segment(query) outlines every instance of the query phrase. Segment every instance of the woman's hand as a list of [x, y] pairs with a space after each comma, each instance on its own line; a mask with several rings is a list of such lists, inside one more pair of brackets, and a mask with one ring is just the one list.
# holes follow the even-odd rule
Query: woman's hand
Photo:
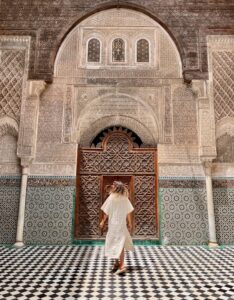
[[133, 228], [132, 224], [128, 224], [130, 225], [127, 227], [129, 227], [129, 231], [132, 236]]
[[132, 221], [132, 215], [130, 212], [127, 216], [128, 226], [130, 234], [132, 235], [133, 230]]
[[104, 226], [104, 221], [103, 219], [100, 223], [100, 225], [99, 225], [102, 230]]

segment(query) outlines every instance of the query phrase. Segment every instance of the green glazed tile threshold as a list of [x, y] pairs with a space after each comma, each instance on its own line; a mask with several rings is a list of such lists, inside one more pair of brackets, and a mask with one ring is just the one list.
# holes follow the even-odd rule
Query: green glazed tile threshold
[[[105, 240], [74, 240], [73, 243], [73, 245], [95, 245], [93, 246], [99, 245], [103, 245], [105, 244]], [[160, 244], [159, 240], [133, 240], [133, 244], [136, 245], [143, 245], [147, 246], [154, 245], [160, 245]]]

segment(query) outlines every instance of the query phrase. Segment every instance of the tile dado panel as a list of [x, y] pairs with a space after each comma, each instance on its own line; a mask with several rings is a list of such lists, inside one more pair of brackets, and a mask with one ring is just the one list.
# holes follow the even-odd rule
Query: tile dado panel
[[208, 243], [208, 219], [206, 199], [206, 193], [205, 182], [204, 180], [172, 178], [164, 179], [160, 178], [159, 181], [159, 194], [161, 213], [161, 240], [162, 244], [189, 245], [199, 245]]
[[18, 215], [19, 204], [20, 194], [20, 190], [21, 178], [17, 176], [0, 176], [0, 244], [11, 244], [15, 243], [16, 239], [16, 235]]
[[73, 199], [75, 191], [75, 177], [48, 177], [30, 176], [28, 182], [26, 205], [24, 236], [24, 242], [27, 244], [70, 244], [73, 238], [72, 231], [73, 209]]
[[216, 231], [218, 244], [234, 244], [234, 178], [227, 179], [217, 179], [213, 180], [213, 189], [214, 205], [215, 211]]

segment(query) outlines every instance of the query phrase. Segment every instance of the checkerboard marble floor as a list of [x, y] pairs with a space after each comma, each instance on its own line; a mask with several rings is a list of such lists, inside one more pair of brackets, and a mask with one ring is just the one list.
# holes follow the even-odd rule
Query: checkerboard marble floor
[[104, 258], [104, 246], [29, 246], [19, 249], [0, 246], [0, 299], [8, 300], [45, 299], [65, 299], [69, 300], [78, 299], [170, 299], [178, 300], [183, 299], [190, 300], [201, 299], [212, 300], [216, 299], [223, 300], [229, 300], [234, 299], [234, 247], [218, 248], [212, 250], [202, 247], [179, 247], [135, 246], [135, 252], [126, 254], [126, 263], [128, 270], [125, 275], [117, 275], [110, 272], [112, 261]]

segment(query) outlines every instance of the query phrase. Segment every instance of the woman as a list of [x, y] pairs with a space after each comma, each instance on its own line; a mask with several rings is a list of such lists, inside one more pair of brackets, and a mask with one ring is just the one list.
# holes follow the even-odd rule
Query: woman
[[112, 270], [119, 274], [126, 272], [126, 269], [124, 265], [124, 249], [132, 251], [134, 250], [132, 239], [129, 232], [127, 228], [126, 219], [128, 219], [128, 221], [130, 232], [132, 232], [132, 220], [131, 213], [134, 209], [131, 203], [128, 198], [128, 191], [126, 187], [122, 182], [118, 181], [114, 181], [111, 187], [109, 196], [104, 203], [100, 209], [103, 210], [104, 214], [103, 218], [100, 224], [100, 228], [103, 229], [105, 222], [108, 217], [108, 231], [106, 236], [105, 247], [105, 256], [115, 259], [115, 263]]

